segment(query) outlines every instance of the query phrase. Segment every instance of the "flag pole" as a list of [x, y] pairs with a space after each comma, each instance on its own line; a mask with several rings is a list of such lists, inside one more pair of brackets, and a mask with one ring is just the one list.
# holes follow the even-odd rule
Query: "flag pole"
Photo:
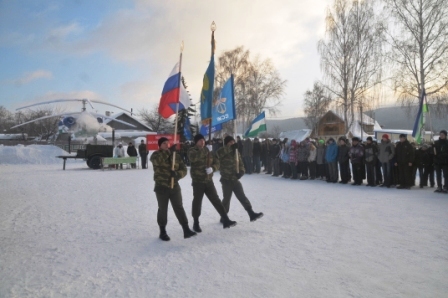
[[[182, 41], [180, 49], [179, 68], [179, 76], [178, 97], [176, 107], [175, 119], [174, 140], [173, 145], [176, 145], [177, 141], [178, 114], [179, 108], [180, 95], [181, 91], [180, 84], [182, 84], [181, 80], [182, 76], [181, 72], [182, 66], [182, 55], [184, 47], [184, 42]], [[173, 152], [172, 165], [172, 171], [176, 170], [175, 169], [176, 151]], [[174, 177], [172, 177], [171, 180], [171, 189], [175, 188], [174, 187]]]
[[[235, 152], [235, 157], [236, 173], [239, 173], [239, 163], [238, 152], [238, 148]], [[231, 82], [232, 98], [234, 99], [234, 103], [233, 103], [235, 106], [235, 101], [234, 86], [233, 77], [233, 73], [231, 73]], [[235, 116], [233, 121], [234, 125], [234, 137], [236, 143], [237, 131], [237, 123], [236, 116]], [[235, 114], [235, 111], [234, 112]]]
[[[212, 123], [212, 112], [213, 96], [214, 90], [212, 90], [212, 95], [211, 102], [209, 106], [209, 112], [210, 118], [208, 124], [209, 122], [208, 141], [210, 145], [211, 143]], [[216, 25], [214, 21], [213, 21], [210, 27], [211, 31], [212, 31], [211, 42], [211, 56], [213, 60], [214, 58], [215, 46], [214, 33], [216, 29]], [[210, 151], [208, 151], [207, 158], [207, 164], [206, 162], [207, 167], [211, 167], [211, 160], [210, 155], [211, 155]], [[213, 73], [213, 83], [215, 79], [214, 75], [214, 71]], [[210, 179], [211, 175], [207, 175]]]

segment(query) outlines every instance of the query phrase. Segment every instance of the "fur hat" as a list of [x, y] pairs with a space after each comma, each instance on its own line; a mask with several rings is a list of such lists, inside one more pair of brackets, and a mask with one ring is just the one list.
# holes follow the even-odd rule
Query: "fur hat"
[[389, 135], [387, 134], [383, 134], [382, 137], [382, 139], [386, 139], [389, 140]]
[[165, 137], [163, 137], [159, 139], [158, 142], [158, 146], [160, 147], [163, 142], [167, 141], [169, 140]]
[[194, 136], [194, 143], [196, 144], [199, 140], [203, 139], [205, 140], [204, 136], [202, 134], [198, 134]]
[[352, 142], [355, 141], [359, 142], [361, 140], [357, 137], [353, 137], [352, 140]]
[[369, 138], [368, 136], [366, 140], [369, 141], [373, 141], [373, 138], [369, 136]]
[[446, 130], [442, 130], [441, 129], [440, 134], [444, 134], [446, 138], [447, 135], [447, 131]]
[[231, 136], [226, 136], [224, 139], [224, 145], [227, 145], [229, 142], [234, 141], [236, 140]]
[[406, 138], [406, 134], [401, 134], [400, 133], [399, 138]]

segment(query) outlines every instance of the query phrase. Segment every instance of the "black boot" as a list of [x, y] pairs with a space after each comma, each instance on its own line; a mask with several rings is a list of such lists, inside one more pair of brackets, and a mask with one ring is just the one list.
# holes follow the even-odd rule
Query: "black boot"
[[166, 231], [165, 226], [160, 226], [160, 233], [159, 238], [164, 241], [170, 241], [170, 237], [168, 236]]
[[228, 216], [227, 217], [227, 213], [224, 217], [221, 217], [221, 222], [223, 223], [223, 227], [224, 229], [232, 227], [237, 225], [237, 222], [235, 221], [230, 220]]
[[263, 217], [264, 214], [260, 212], [261, 213], [255, 213], [252, 208], [248, 209], [247, 211], [250, 217], [250, 221], [255, 221], [260, 218]]
[[199, 233], [202, 232], [202, 229], [200, 228], [199, 221], [200, 220], [196, 219], [194, 220], [193, 229], [194, 231]]
[[183, 225], [182, 226], [184, 233], [184, 238], [187, 239], [185, 238], [190, 238], [190, 237], [198, 235], [196, 234], [197, 233], [191, 230], [190, 229], [188, 225], [188, 223]]

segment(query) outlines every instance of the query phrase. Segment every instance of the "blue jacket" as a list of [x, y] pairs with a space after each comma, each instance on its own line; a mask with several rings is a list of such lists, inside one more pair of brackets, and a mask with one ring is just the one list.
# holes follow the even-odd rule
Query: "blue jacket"
[[[335, 162], [337, 161], [338, 153], [338, 147], [335, 141], [333, 140], [334, 141], [330, 144], [329, 142], [326, 150], [325, 159], [328, 163], [331, 162]], [[331, 138], [330, 140], [332, 140]]]

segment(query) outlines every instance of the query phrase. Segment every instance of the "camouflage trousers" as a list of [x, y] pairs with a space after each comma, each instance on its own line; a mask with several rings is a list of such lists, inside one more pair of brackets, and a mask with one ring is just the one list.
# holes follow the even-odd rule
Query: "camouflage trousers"
[[173, 189], [167, 187], [161, 186], [156, 186], [154, 190], [157, 198], [158, 204], [157, 223], [158, 221], [159, 226], [166, 226], [168, 221], [168, 205], [170, 201], [175, 214], [180, 224], [183, 225], [188, 224], [188, 220], [185, 211], [183, 207], [181, 189], [179, 185], [175, 185]]
[[225, 216], [227, 212], [226, 211], [218, 195], [213, 181], [208, 181], [204, 183], [198, 182], [192, 182], [193, 190], [192, 213], [193, 218], [198, 219], [201, 214], [202, 204], [202, 200], [205, 194], [214, 207], [221, 217]]
[[241, 182], [238, 180], [226, 180], [221, 178], [220, 182], [222, 183], [223, 197], [224, 197], [222, 203], [227, 213], [229, 212], [231, 197], [234, 192], [236, 196], [244, 208], [246, 210], [253, 209], [249, 200], [245, 195]]

